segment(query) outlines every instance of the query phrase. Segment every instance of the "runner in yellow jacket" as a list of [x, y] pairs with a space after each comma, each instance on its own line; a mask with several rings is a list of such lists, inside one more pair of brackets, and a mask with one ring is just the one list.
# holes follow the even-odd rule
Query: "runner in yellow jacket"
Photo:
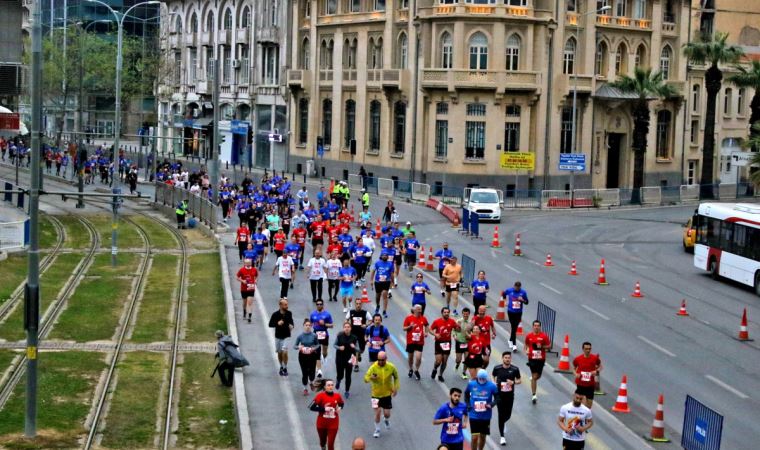
[[392, 406], [392, 399], [398, 392], [400, 385], [399, 373], [394, 365], [387, 361], [387, 355], [385, 351], [378, 352], [377, 361], [369, 367], [364, 377], [364, 381], [371, 384], [371, 402], [375, 415], [375, 430], [373, 434], [374, 438], [379, 438], [380, 434], [380, 426], [381, 408], [382, 410], [386, 429], [390, 429], [390, 418]]

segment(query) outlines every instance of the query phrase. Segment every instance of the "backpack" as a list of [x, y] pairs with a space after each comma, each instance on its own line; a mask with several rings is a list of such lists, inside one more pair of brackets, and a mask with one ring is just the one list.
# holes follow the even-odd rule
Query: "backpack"
[[220, 353], [219, 357], [227, 363], [236, 367], [244, 367], [250, 364], [248, 360], [242, 355], [238, 348], [238, 345], [233, 342], [230, 336], [226, 336], [220, 340]]

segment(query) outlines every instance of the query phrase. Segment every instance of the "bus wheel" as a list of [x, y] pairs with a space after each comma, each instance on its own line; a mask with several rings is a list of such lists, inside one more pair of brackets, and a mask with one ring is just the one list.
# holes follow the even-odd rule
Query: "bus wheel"
[[754, 284], [754, 288], [756, 295], [760, 296], [760, 271], [755, 274]]
[[711, 258], [710, 261], [710, 270], [709, 270], [713, 279], [717, 280], [719, 277], [719, 270], [717, 261], [715, 258]]

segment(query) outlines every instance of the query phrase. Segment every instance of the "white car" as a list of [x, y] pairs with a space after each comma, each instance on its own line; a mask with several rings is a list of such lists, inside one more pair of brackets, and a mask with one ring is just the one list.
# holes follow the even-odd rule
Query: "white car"
[[466, 201], [466, 206], [470, 213], [478, 214], [480, 221], [490, 220], [500, 223], [501, 219], [502, 202], [499, 193], [496, 189], [484, 188], [472, 188], [469, 193], [469, 197]]

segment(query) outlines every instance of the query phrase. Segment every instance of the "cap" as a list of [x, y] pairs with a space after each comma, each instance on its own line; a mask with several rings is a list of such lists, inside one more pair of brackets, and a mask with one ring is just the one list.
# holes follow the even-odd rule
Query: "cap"
[[488, 379], [488, 375], [487, 371], [483, 369], [479, 369], [477, 373], [477, 379], [480, 380], [486, 380]]
[[407, 220], [406, 225], [411, 225], [411, 223], [412, 222], [408, 221]]

